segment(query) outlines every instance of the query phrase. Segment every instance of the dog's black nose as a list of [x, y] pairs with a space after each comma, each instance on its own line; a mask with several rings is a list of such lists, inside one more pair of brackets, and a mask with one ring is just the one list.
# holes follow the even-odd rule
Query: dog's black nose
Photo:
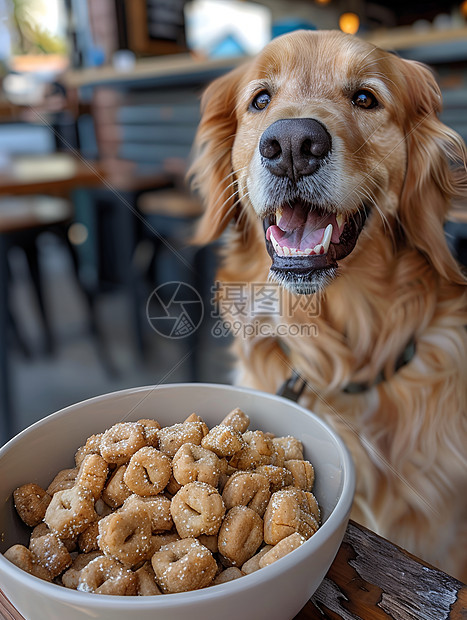
[[314, 173], [319, 167], [321, 162], [331, 150], [331, 137], [324, 126], [319, 122], [310, 118], [297, 118], [295, 119], [282, 119], [275, 122], [265, 130], [260, 140], [259, 149], [264, 164], [271, 173], [277, 176], [287, 176], [292, 179]]

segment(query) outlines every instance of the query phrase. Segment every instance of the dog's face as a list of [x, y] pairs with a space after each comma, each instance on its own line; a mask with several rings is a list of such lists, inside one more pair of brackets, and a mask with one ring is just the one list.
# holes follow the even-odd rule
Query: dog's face
[[257, 58], [213, 83], [205, 96], [203, 117], [198, 137], [203, 154], [196, 164], [199, 188], [207, 195], [209, 205], [203, 226], [211, 237], [221, 231], [236, 210], [241, 225], [261, 227], [264, 231], [264, 242], [271, 259], [270, 276], [294, 293], [314, 293], [330, 283], [339, 271], [339, 265], [351, 265], [355, 257], [372, 262], [371, 240], [375, 235], [394, 234], [394, 222], [406, 219], [421, 230], [424, 226], [410, 210], [409, 194], [422, 177], [432, 175], [423, 158], [432, 159], [433, 167], [440, 168], [440, 155], [427, 140], [427, 134], [435, 141], [435, 126], [440, 134], [437, 149], [441, 146], [441, 125], [435, 116], [440, 106], [439, 90], [428, 69], [416, 63], [411, 63], [353, 37], [337, 32], [302, 32], [283, 36], [270, 43]]
[[254, 62], [238, 89], [237, 110], [237, 131], [232, 152], [232, 162], [242, 203], [251, 207], [263, 222], [266, 246], [272, 260], [271, 275], [294, 292], [307, 293], [319, 289], [335, 275], [339, 263], [355, 252], [364, 250], [358, 239], [370, 221], [372, 208], [395, 209], [403, 182], [405, 170], [405, 148], [402, 130], [397, 123], [395, 113], [400, 102], [393, 97], [390, 86], [391, 76], [387, 55], [371, 46], [336, 33], [314, 33], [311, 46], [309, 33], [301, 33], [282, 40], [275, 40]]

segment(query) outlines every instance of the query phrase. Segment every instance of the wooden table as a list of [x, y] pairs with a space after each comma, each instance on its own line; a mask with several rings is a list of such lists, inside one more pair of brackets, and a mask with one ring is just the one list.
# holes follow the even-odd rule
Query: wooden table
[[[467, 616], [467, 586], [446, 574], [426, 564], [354, 522], [350, 522], [341, 547], [323, 582], [312, 598], [294, 620], [464, 620]], [[14, 608], [0, 591], [0, 616], [6, 620], [25, 620]]]

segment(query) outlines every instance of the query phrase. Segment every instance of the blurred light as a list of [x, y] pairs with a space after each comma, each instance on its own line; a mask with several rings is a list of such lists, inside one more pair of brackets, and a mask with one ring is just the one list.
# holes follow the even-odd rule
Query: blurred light
[[339, 28], [344, 32], [350, 34], [355, 34], [358, 30], [360, 25], [360, 21], [358, 15], [354, 13], [348, 12], [349, 13], [344, 13], [340, 16], [339, 21]]
[[79, 223], [73, 223], [70, 227], [68, 231], [68, 237], [70, 242], [74, 245], [81, 245], [87, 240], [88, 236], [88, 230], [83, 224]]
[[314, 1], [318, 4], [324, 5], [329, 4], [331, 0], [316, 0]]
[[460, 7], [460, 11], [463, 16], [467, 19], [467, 0], [465, 0], [461, 3]]

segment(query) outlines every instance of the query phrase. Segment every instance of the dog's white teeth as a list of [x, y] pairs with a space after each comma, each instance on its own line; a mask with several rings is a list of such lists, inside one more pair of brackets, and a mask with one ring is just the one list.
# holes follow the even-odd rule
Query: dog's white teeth
[[282, 208], [278, 208], [275, 212], [275, 222], [277, 226], [282, 216], [283, 211]]
[[338, 227], [339, 231], [341, 231], [345, 222], [345, 219], [343, 215], [339, 214], [337, 215], [336, 216], [336, 220]]
[[324, 249], [323, 253], [327, 253], [329, 248], [333, 231], [333, 225], [329, 223], [325, 230], [323, 238], [321, 244]]
[[272, 242], [275, 252], [279, 255], [283, 255], [283, 252], [281, 247], [278, 242], [275, 238], [272, 232], [271, 231], [270, 237], [270, 241]]
[[283, 254], [284, 256], [288, 256], [291, 255], [290, 249], [286, 246], [282, 247]]

